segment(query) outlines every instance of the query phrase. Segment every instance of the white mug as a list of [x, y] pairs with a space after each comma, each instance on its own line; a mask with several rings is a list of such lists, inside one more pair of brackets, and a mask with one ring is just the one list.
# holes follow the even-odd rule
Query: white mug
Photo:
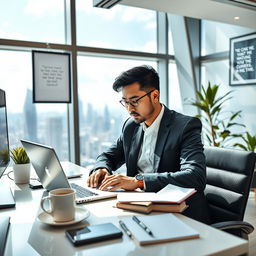
[[[49, 192], [49, 196], [45, 197], [41, 199], [41, 204], [40, 204], [43, 211], [52, 216], [54, 221], [59, 222], [65, 222], [73, 220], [75, 217], [75, 190], [68, 188], [61, 188], [59, 189], [52, 190]], [[50, 203], [50, 209], [46, 209], [44, 205], [44, 204], [47, 199]]]

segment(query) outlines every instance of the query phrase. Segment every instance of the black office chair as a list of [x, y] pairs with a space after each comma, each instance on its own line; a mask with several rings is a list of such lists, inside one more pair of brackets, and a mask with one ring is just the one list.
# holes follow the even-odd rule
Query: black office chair
[[206, 157], [207, 175], [207, 183], [205, 193], [209, 207], [212, 226], [246, 239], [248, 239], [248, 235], [255, 229], [252, 225], [243, 221], [246, 206], [249, 194], [254, 168], [255, 166], [256, 154], [252, 152], [230, 149], [214, 147], [205, 147], [204, 153]]

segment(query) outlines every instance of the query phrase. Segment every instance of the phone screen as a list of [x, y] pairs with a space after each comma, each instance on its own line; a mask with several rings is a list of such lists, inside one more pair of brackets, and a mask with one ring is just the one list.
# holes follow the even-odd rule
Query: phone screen
[[65, 231], [66, 235], [73, 244], [76, 245], [88, 244], [88, 243], [104, 241], [110, 239], [118, 238], [122, 237], [123, 234], [121, 230], [117, 228], [114, 224], [110, 223], [105, 223], [103, 224], [99, 224], [85, 227], [81, 229], [77, 229], [69, 230]]

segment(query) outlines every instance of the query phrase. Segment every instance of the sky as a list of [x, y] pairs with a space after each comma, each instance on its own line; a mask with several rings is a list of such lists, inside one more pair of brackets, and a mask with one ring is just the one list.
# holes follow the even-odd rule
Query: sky
[[[96, 47], [116, 48], [118, 49], [156, 52], [156, 16], [155, 12], [132, 7], [116, 6], [109, 10], [92, 7], [92, 0], [76, 0], [77, 18], [77, 40], [80, 45]], [[47, 42], [50, 43], [64, 43], [64, 9], [63, 0], [10, 0], [8, 1], [0, 0], [1, 5], [0, 16], [0, 38]], [[152, 64], [156, 69], [156, 62], [135, 61], [92, 57], [78, 57], [79, 85], [79, 90], [82, 98], [89, 102], [95, 102], [112, 104], [120, 96], [113, 92], [111, 86], [114, 78], [121, 72], [136, 65], [145, 64]], [[8, 99], [9, 103], [8, 112], [22, 112], [22, 108], [26, 95], [26, 88], [32, 88], [32, 59], [30, 51], [12, 51], [0, 50], [0, 74], [1, 88], [5, 89], [9, 92]], [[63, 111], [63, 106], [56, 106], [55, 111]], [[89, 92], [87, 88], [93, 88]], [[15, 88], [12, 93], [11, 87]]]

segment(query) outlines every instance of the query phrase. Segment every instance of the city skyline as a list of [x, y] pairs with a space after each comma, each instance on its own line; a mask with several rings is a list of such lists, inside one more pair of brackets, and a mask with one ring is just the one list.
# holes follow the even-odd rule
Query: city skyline
[[[28, 88], [25, 100], [22, 113], [8, 113], [8, 121], [9, 133], [10, 149], [20, 145], [20, 139], [24, 139], [50, 146], [54, 148], [60, 160], [69, 160], [69, 144], [68, 135], [67, 114], [50, 112], [38, 113], [37, 108], [38, 104], [32, 104], [32, 91]], [[79, 111], [80, 139], [80, 151], [81, 165], [85, 166], [93, 164], [99, 154], [112, 144], [119, 137], [123, 123], [128, 116], [123, 113], [122, 108], [113, 111], [106, 105], [100, 109], [90, 103], [85, 104], [80, 97], [79, 100], [79, 106], [81, 111]], [[16, 127], [17, 123], [22, 129], [17, 130]]]

